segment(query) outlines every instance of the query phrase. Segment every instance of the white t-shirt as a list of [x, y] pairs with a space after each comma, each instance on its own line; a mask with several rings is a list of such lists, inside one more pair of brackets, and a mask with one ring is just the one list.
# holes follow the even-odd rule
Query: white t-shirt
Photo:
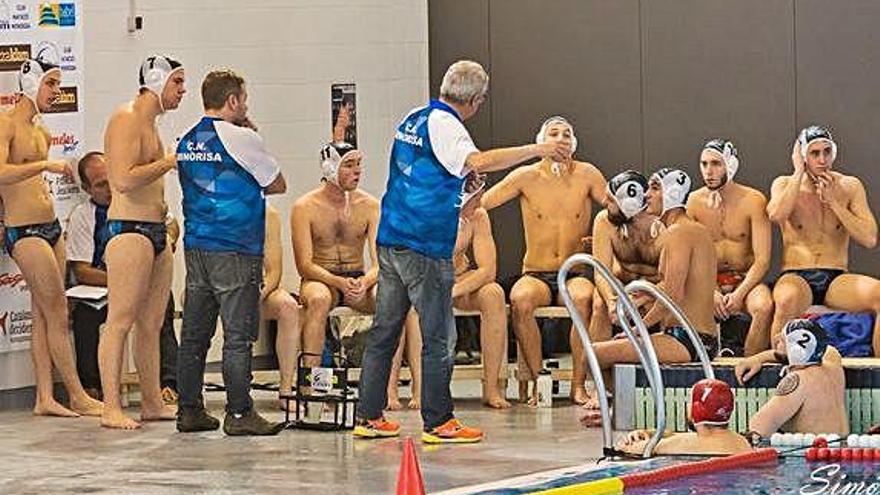
[[249, 172], [263, 189], [268, 186], [280, 175], [280, 168], [276, 160], [266, 149], [262, 137], [256, 132], [249, 128], [238, 126], [229, 122], [219, 120], [214, 122], [214, 127], [219, 138], [228, 154], [243, 168]]
[[93, 258], [95, 247], [94, 240], [95, 218], [96, 205], [90, 200], [86, 200], [75, 207], [71, 212], [68, 218], [66, 232], [66, 249], [68, 261], [78, 261], [91, 263]]
[[479, 151], [474, 144], [469, 133], [461, 121], [447, 111], [435, 110], [428, 116], [428, 131], [433, 152], [438, 160], [450, 174], [460, 178], [465, 177], [470, 171], [466, 164], [467, 157], [472, 153]]

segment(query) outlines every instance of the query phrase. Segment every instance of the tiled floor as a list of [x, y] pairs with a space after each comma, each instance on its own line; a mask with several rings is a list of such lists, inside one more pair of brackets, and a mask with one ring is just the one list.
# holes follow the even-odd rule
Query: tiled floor
[[[97, 419], [68, 419], [34, 418], [27, 411], [0, 412], [0, 447], [7, 467], [0, 472], [0, 492], [22, 494], [91, 493], [161, 494], [194, 493], [246, 494], [261, 493], [393, 494], [402, 450], [401, 440], [356, 441], [350, 434], [288, 430], [273, 438], [227, 438], [220, 432], [196, 434], [177, 434], [172, 423], [153, 423], [134, 433], [100, 429]], [[484, 429], [488, 438], [480, 445], [429, 447], [416, 443], [427, 491], [432, 492], [583, 463], [601, 453], [601, 431], [581, 429], [575, 422], [575, 408], [562, 400], [551, 410], [536, 410], [519, 405], [508, 411], [485, 410], [473, 396], [476, 383], [455, 388], [459, 417]], [[418, 439], [420, 421], [417, 411], [394, 414], [404, 424], [404, 433]], [[270, 392], [256, 392], [259, 411], [270, 411], [274, 403]], [[222, 416], [223, 394], [209, 393], [210, 408]], [[281, 412], [267, 412], [271, 419], [282, 420]]]

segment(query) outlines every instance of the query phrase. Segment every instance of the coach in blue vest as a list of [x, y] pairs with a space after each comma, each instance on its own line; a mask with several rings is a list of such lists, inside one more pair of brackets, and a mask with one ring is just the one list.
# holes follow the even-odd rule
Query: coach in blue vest
[[268, 152], [247, 116], [247, 95], [244, 80], [231, 70], [218, 70], [208, 73], [201, 88], [205, 116], [180, 138], [177, 150], [177, 162], [182, 193], [185, 234], [186, 291], [178, 366], [179, 405], [177, 429], [182, 432], [213, 430], [219, 428], [219, 421], [206, 413], [202, 393], [206, 357], [219, 315], [222, 320], [224, 335], [222, 366], [227, 398], [224, 432], [228, 435], [271, 435], [280, 432], [280, 426], [266, 421], [254, 411], [250, 393], [252, 345], [258, 335], [260, 288], [263, 277], [265, 194], [278, 194], [286, 191], [286, 184], [277, 162]]
[[456, 336], [451, 294], [454, 278], [452, 255], [458, 228], [460, 208], [477, 173], [502, 170], [536, 157], [547, 157], [562, 162], [570, 156], [567, 146], [559, 143], [534, 144], [482, 152], [477, 149], [463, 123], [475, 114], [486, 97], [489, 77], [481, 66], [473, 61], [458, 61], [447, 69], [440, 90], [440, 98], [410, 112], [397, 127], [391, 153], [387, 189], [383, 199], [377, 240], [379, 264], [377, 307], [364, 356], [360, 387], [359, 419], [353, 432], [356, 436], [368, 438], [397, 436], [400, 430], [399, 423], [384, 418], [382, 413], [387, 401], [386, 389], [393, 355], [398, 344], [403, 322], [411, 304], [417, 309], [423, 338], [421, 411], [423, 422], [422, 440], [427, 443], [467, 443], [481, 441], [482, 431], [465, 426], [454, 418], [450, 385]]

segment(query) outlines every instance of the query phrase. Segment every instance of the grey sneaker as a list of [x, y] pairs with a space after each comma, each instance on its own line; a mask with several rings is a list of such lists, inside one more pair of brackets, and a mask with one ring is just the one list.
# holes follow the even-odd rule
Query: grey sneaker
[[220, 425], [220, 421], [216, 418], [208, 414], [204, 408], [198, 409], [182, 409], [178, 411], [176, 426], [179, 432], [191, 432], [210, 431], [217, 430]]
[[224, 433], [230, 436], [267, 436], [276, 435], [284, 429], [285, 423], [273, 423], [268, 421], [262, 417], [254, 409], [242, 414], [232, 414], [227, 412], [224, 420], [223, 429]]

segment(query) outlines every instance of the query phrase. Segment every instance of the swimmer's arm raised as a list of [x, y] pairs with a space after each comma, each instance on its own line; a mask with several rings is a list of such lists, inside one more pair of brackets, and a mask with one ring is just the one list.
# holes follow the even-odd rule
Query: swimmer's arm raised
[[271, 210], [267, 207], [266, 216], [266, 225], [264, 255], [264, 268], [263, 287], [261, 296], [265, 297], [270, 294], [279, 287], [282, 274], [282, 252], [281, 239], [280, 216], [277, 211]]
[[476, 210], [474, 217], [473, 250], [474, 258], [477, 268], [467, 272], [457, 280], [453, 287], [452, 292], [453, 297], [473, 293], [488, 283], [494, 281], [497, 269], [496, 260], [496, 248], [492, 234], [489, 218], [485, 210]]
[[770, 221], [774, 223], [781, 224], [787, 220], [793, 211], [796, 204], [797, 197], [801, 182], [804, 176], [803, 169], [791, 176], [784, 176], [776, 178], [771, 187], [771, 198], [767, 205], [767, 213]]
[[768, 437], [777, 431], [780, 427], [797, 414], [805, 399], [803, 387], [799, 385], [799, 374], [791, 373], [784, 377], [777, 387], [776, 394], [750, 419], [749, 430], [758, 432], [764, 437]]
[[529, 170], [520, 168], [514, 171], [509, 174], [483, 194], [481, 201], [481, 206], [488, 211], [501, 205], [517, 197], [521, 193], [522, 183], [527, 176]]
[[[877, 224], [868, 204], [865, 190], [860, 180], [854, 177], [844, 178], [848, 183], [846, 188], [851, 192], [851, 202], [849, 206], [840, 201], [829, 201], [829, 206], [838, 218], [854, 241], [870, 250], [877, 245]], [[844, 184], [837, 184], [834, 186], [842, 188]]]
[[290, 218], [292, 242], [296, 267], [302, 279], [322, 282], [327, 285], [345, 291], [347, 287], [344, 278], [332, 274], [327, 270], [313, 262], [313, 248], [310, 221], [310, 213], [306, 204], [299, 199], [292, 208]]
[[176, 167], [176, 160], [175, 155], [171, 154], [153, 162], [145, 164], [136, 164], [140, 153], [140, 137], [137, 132], [135, 123], [122, 116], [115, 116], [108, 125], [105, 141], [106, 154], [109, 165], [109, 174], [112, 186], [123, 194], [136, 190], [154, 182], [166, 173]]

